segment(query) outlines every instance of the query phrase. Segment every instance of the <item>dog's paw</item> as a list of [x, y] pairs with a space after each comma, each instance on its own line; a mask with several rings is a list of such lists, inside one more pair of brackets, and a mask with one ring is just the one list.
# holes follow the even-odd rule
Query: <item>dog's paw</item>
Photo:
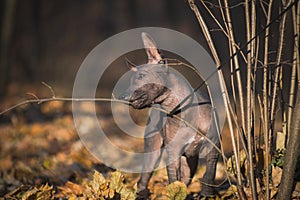
[[137, 198], [135, 199], [140, 200], [144, 200], [149, 199], [150, 195], [150, 193], [148, 189], [146, 189], [139, 191], [137, 194]]
[[199, 195], [199, 199], [217, 199], [215, 198], [220, 197], [218, 193], [219, 192], [217, 192], [214, 190], [208, 190], [204, 191], [202, 190]]

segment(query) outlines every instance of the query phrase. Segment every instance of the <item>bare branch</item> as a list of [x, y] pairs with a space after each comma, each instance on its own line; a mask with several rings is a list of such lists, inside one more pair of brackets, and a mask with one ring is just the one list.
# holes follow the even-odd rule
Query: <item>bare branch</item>
[[43, 85], [47, 87], [50, 91], [51, 93], [53, 98], [56, 98], [56, 96], [51, 86], [44, 82], [42, 82]]
[[[130, 105], [130, 102], [122, 100], [117, 99], [103, 98], [70, 98], [66, 97], [48, 98], [39, 98], [35, 95], [32, 95], [37, 98], [36, 99], [28, 100], [26, 100], [0, 112], [0, 116], [16, 108], [27, 104], [36, 103], [40, 104], [42, 103], [54, 101], [60, 101], [79, 102], [90, 101], [97, 102], [95, 101], [106, 102], [116, 102], [125, 104]], [[223, 157], [223, 159], [227, 160], [226, 156], [224, 154], [219, 147], [217, 147], [215, 143], [205, 136], [205, 134], [201, 132], [196, 128], [191, 125], [191, 124], [180, 117], [176, 115], [173, 115], [173, 117], [181, 121], [191, 128], [196, 132], [206, 139], [209, 143], [211, 143], [213, 147], [217, 149]], [[153, 107], [153, 109], [157, 110], [166, 114], [169, 114], [169, 112], [161, 108]]]
[[39, 100], [39, 98], [37, 97], [38, 96], [33, 93], [29, 92], [25, 94], [28, 94], [26, 95], [32, 96], [37, 100]]

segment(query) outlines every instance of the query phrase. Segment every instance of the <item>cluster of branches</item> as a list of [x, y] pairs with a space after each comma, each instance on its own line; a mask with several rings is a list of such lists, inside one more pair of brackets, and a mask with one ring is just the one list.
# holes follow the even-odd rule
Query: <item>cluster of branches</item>
[[[300, 131], [300, 95], [295, 96], [300, 85], [299, 46], [300, 16], [300, 5], [297, 0], [284, 0], [277, 2], [272, 0], [266, 1], [243, 1], [237, 5], [229, 5], [228, 0], [222, 1], [218, 0], [216, 4], [201, 0], [197, 2], [189, 0], [189, 5], [197, 19], [215, 62], [218, 67], [216, 71], [220, 78], [220, 83], [224, 92], [223, 97], [225, 105], [235, 159], [237, 180], [240, 199], [247, 199], [243, 189], [242, 175], [240, 169], [239, 154], [241, 147], [246, 152], [249, 172], [247, 178], [252, 194], [252, 199], [257, 199], [259, 187], [265, 199], [270, 199], [270, 157], [276, 148], [273, 142], [276, 136], [275, 125], [280, 111], [282, 124], [281, 130], [285, 136], [287, 148], [281, 183], [277, 198], [282, 199], [291, 197], [296, 161], [299, 155]], [[245, 44], [237, 44], [236, 39], [242, 32], [232, 21], [232, 9], [237, 6], [244, 6], [244, 11], [245, 39]], [[224, 50], [224, 44], [219, 44], [214, 42], [212, 30], [213, 25], [217, 27], [225, 35], [228, 41], [228, 48], [230, 59], [220, 62], [218, 49]], [[231, 74], [229, 79], [224, 78], [223, 72], [227, 70], [229, 66]], [[203, 11], [209, 14], [210, 20], [215, 24], [207, 23], [208, 18], [203, 17]], [[288, 51], [293, 58], [286, 62], [284, 55]], [[265, 170], [265, 179], [258, 175]], [[271, 43], [275, 47], [276, 51], [271, 53]], [[288, 92], [284, 92], [284, 86], [290, 86]], [[283, 45], [288, 41], [293, 47]], [[256, 134], [263, 141], [255, 140]], [[257, 152], [263, 152], [263, 156], [259, 156]], [[293, 37], [289, 37], [287, 33], [292, 33]], [[263, 19], [258, 13], [263, 13]], [[261, 166], [265, 169], [257, 169]], [[286, 26], [289, 21], [290, 26]]]

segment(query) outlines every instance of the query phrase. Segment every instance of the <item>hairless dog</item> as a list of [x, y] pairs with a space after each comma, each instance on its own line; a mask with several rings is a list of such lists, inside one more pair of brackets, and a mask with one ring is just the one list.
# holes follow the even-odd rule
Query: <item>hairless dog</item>
[[[201, 133], [206, 134], [210, 131], [214, 131], [213, 135], [218, 133], [214, 130], [214, 121], [212, 117], [212, 109], [209, 98], [200, 92], [196, 92], [192, 97], [181, 105], [181, 110], [176, 113], [183, 120], [167, 115], [152, 108], [149, 119], [144, 138], [144, 152], [143, 171], [140, 179], [138, 183], [138, 193], [140, 199], [148, 198], [149, 194], [147, 186], [153, 171], [158, 167], [161, 159], [163, 148], [167, 153], [167, 170], [169, 183], [177, 181], [181, 181], [188, 185], [196, 171], [198, 165], [199, 153], [201, 153], [203, 146], [208, 144], [202, 136], [184, 122], [185, 120], [192, 126], [197, 128]], [[134, 74], [131, 79], [129, 88], [119, 96], [120, 99], [129, 101], [131, 106], [136, 109], [142, 109], [146, 107], [159, 106], [167, 112], [172, 111], [184, 98], [192, 93], [193, 89], [183, 77], [170, 68], [162, 57], [153, 39], [146, 33], [142, 33], [142, 38], [148, 58], [147, 64], [136, 66], [130, 63], [129, 64]], [[209, 148], [206, 157], [206, 171], [203, 178], [203, 182], [201, 190], [201, 195], [206, 196], [214, 194], [214, 188], [212, 185], [215, 179], [216, 167], [219, 154], [216, 148]], [[220, 141], [216, 141], [216, 146], [220, 145]]]

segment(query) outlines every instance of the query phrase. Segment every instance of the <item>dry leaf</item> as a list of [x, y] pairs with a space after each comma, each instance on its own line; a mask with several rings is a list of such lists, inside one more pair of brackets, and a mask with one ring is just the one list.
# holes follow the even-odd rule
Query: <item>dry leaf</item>
[[183, 182], [177, 181], [172, 183], [168, 185], [167, 186], [167, 194], [170, 199], [179, 200], [184, 200], [186, 198], [187, 194], [187, 187]]
[[225, 194], [222, 195], [221, 199], [224, 200], [235, 199], [237, 196], [237, 187], [235, 185], [231, 185], [227, 190]]
[[68, 181], [64, 186], [58, 186], [58, 190], [61, 192], [55, 197], [60, 198], [68, 196], [70, 197], [73, 196], [81, 196], [83, 193], [85, 189], [83, 186], [76, 184], [72, 182]]

